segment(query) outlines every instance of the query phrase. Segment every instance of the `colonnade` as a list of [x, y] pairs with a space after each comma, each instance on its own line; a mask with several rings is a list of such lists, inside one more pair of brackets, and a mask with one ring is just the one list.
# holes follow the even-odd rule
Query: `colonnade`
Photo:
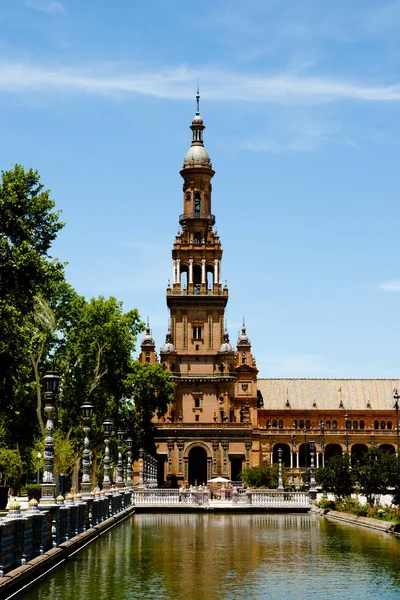
[[[180, 284], [181, 280], [181, 272], [182, 272], [180, 259], [173, 259], [173, 284]], [[214, 283], [221, 284], [222, 280], [221, 278], [222, 272], [222, 261], [216, 258], [213, 265]], [[193, 259], [188, 259], [188, 285], [193, 284]], [[201, 259], [201, 284], [206, 284], [206, 259]]]

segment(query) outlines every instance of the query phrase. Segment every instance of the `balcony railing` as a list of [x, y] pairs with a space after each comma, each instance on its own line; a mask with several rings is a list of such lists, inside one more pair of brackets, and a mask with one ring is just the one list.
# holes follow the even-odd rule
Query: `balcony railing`
[[180, 215], [179, 220], [181, 224], [188, 219], [205, 219], [210, 220], [213, 225], [215, 222], [215, 215], [210, 213], [200, 212], [192, 212], [190, 213], [185, 213]]
[[187, 372], [177, 372], [173, 371], [175, 372], [171, 372], [171, 377], [179, 378], [202, 379], [222, 379], [237, 378], [237, 373], [233, 372], [207, 372], [201, 373], [189, 371]]

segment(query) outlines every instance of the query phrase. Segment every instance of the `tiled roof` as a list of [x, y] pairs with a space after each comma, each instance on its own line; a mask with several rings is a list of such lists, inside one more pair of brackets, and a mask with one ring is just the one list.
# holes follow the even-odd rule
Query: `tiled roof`
[[400, 379], [258, 379], [258, 388], [263, 396], [264, 408], [274, 410], [287, 410], [291, 409], [298, 410], [336, 410], [340, 409], [355, 410], [393, 410], [393, 388], [400, 388]]

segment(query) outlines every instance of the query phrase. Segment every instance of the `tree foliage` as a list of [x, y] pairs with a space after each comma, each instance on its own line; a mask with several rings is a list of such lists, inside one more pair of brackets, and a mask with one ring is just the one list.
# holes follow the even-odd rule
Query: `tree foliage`
[[[261, 488], [274, 489], [278, 487], [278, 464], [268, 465], [270, 464], [263, 464], [263, 465], [252, 467], [247, 467], [242, 470], [239, 476], [242, 481], [246, 483], [249, 487], [256, 488]], [[286, 477], [285, 470], [283, 467], [283, 481], [286, 485]]]
[[369, 448], [362, 456], [359, 462], [354, 466], [353, 475], [360, 493], [366, 496], [368, 504], [374, 504], [374, 496], [387, 493], [394, 482], [393, 477], [395, 473], [394, 466], [397, 462], [396, 457], [392, 454], [385, 453], [375, 446]]
[[333, 493], [336, 498], [340, 499], [351, 495], [354, 489], [354, 480], [350, 468], [350, 463], [348, 454], [332, 456], [326, 463], [325, 467], [322, 467], [316, 470], [315, 475], [316, 482], [322, 486], [324, 491]]
[[[141, 444], [151, 450], [153, 444], [151, 419], [154, 411], [163, 415], [173, 397], [173, 386], [168, 375], [160, 365], [143, 365], [132, 360], [137, 336], [144, 327], [137, 310], [124, 311], [121, 303], [113, 297], [84, 299], [65, 280], [64, 265], [49, 255], [52, 243], [63, 226], [49, 191], [44, 189], [37, 171], [17, 165], [9, 171], [3, 172], [0, 187], [0, 448], [21, 448], [21, 463], [35, 476], [38, 461], [32, 460], [31, 452], [34, 447], [42, 448], [45, 429], [42, 393], [42, 377], [49, 368], [57, 370], [61, 380], [55, 415], [56, 469], [66, 473], [81, 454], [83, 437], [80, 407], [87, 399], [95, 406], [91, 427], [91, 443], [93, 463], [100, 464], [104, 446], [102, 424], [105, 418], [111, 418], [115, 429], [124, 428], [135, 439], [134, 453]], [[112, 451], [116, 447], [115, 433], [110, 443]]]

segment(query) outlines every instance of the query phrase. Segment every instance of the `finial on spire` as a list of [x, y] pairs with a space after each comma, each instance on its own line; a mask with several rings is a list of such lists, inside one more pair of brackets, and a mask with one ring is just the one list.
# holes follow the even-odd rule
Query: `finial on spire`
[[199, 90], [199, 77], [197, 80], [197, 87], [196, 102], [197, 108], [196, 112], [196, 116], [198, 116], [200, 115], [199, 104], [200, 97]]

